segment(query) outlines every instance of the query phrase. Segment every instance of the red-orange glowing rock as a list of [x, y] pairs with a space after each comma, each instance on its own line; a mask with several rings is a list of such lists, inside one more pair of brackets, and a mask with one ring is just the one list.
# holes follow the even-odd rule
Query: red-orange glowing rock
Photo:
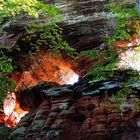
[[14, 93], [9, 93], [3, 104], [3, 109], [4, 113], [3, 118], [3, 123], [4, 121], [6, 125], [7, 123], [7, 126], [11, 127], [15, 127], [21, 118], [26, 112], [22, 110], [19, 106], [19, 105], [16, 100], [16, 97]]
[[[74, 66], [73, 61], [69, 59], [65, 59], [65, 60], [60, 56], [53, 55], [48, 53], [47, 52], [46, 50], [42, 50], [38, 52], [37, 52], [33, 58], [31, 59], [30, 57], [31, 64], [29, 68], [26, 68], [26, 70], [22, 72], [15, 72], [12, 74], [12, 78], [16, 81], [17, 85], [16, 91], [25, 89], [30, 86], [33, 86], [39, 83], [40, 82], [46, 81], [49, 82], [55, 82], [62, 85], [65, 84], [70, 84], [75, 82], [78, 80], [78, 76], [72, 69]], [[10, 93], [4, 102], [4, 106], [3, 107], [4, 111], [4, 115], [1, 120], [3, 122], [4, 120], [6, 124], [11, 127], [15, 127], [21, 118], [26, 112], [24, 107], [24, 111], [20, 106], [19, 104], [16, 100], [16, 97], [14, 93]], [[29, 63], [28, 61], [26, 62], [25, 60], [25, 63]]]
[[[64, 84], [68, 84], [70, 82], [71, 78], [75, 73], [72, 69], [74, 69], [74, 62], [70, 59], [69, 58], [64, 60], [61, 56], [58, 56], [50, 54], [45, 50], [40, 50], [42, 51], [37, 52], [34, 57], [30, 60], [31, 62], [31, 64], [29, 68], [25, 68], [29, 70], [26, 70], [21, 73], [19, 72], [13, 74], [13, 79], [15, 79], [17, 81], [18, 85], [17, 89], [24, 89], [30, 86], [36, 85], [38, 83], [43, 81], [54, 82], [55, 82], [62, 85]], [[25, 63], [29, 63], [28, 61]]]
[[139, 45], [140, 43], [140, 35], [136, 35], [138, 36], [132, 36], [129, 41], [116, 41], [116, 42], [112, 44], [112, 46], [121, 48], [132, 47], [136, 45]]
[[114, 43], [113, 42], [112, 46], [117, 47], [122, 47], [120, 48], [126, 47], [128, 47], [126, 46], [130, 43], [129, 42], [123, 41], [118, 41]]

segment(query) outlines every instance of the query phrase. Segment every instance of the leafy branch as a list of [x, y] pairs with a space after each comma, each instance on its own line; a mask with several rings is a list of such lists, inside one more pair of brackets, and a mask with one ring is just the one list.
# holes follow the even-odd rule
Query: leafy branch
[[[112, 34], [112, 35], [105, 38], [105, 41], [110, 47], [112, 43], [118, 40], [125, 40], [125, 41], [129, 40], [132, 35], [135, 36], [136, 34], [137, 36], [140, 31], [140, 24], [137, 11], [136, 11], [135, 7], [127, 8], [128, 7], [123, 7], [119, 5], [118, 5], [111, 4], [107, 5], [107, 8], [111, 10], [112, 13], [116, 15], [116, 17], [117, 25]], [[118, 52], [114, 49], [116, 48], [112, 49], [109, 47], [105, 50], [99, 50], [87, 51], [81, 52], [81, 55], [87, 56], [93, 60], [93, 66], [87, 69], [86, 72], [87, 75], [91, 75], [92, 76], [92, 80], [88, 82], [91, 83], [95, 83], [93, 82], [99, 79], [104, 80], [105, 80], [114, 76], [114, 71], [115, 71], [117, 67], [117, 63], [119, 59], [119, 54], [125, 51], [125, 49], [120, 49]], [[118, 91], [116, 95], [112, 94], [112, 98], [110, 99], [119, 100], [119, 104], [120, 111], [123, 111], [124, 108], [126, 103], [127, 98], [133, 93], [135, 92], [131, 87], [130, 89], [130, 85], [136, 82], [136, 83], [140, 83], [140, 79], [138, 73], [136, 74], [135, 72], [131, 71], [128, 78], [127, 76], [126, 79], [122, 77], [123, 79], [124, 80], [120, 81], [120, 84], [122, 88], [119, 90]], [[137, 89], [139, 89], [140, 88], [140, 84], [137, 84]], [[136, 50], [139, 50], [140, 46], [139, 48], [138, 46]]]
[[[117, 25], [113, 32], [111, 36], [108, 36], [105, 40], [107, 44], [111, 44], [116, 41], [119, 40], [129, 40], [132, 35], [133, 33], [133, 35], [137, 35], [139, 33], [140, 29], [139, 22], [138, 13], [135, 7], [126, 7], [114, 4], [109, 4], [105, 6], [112, 12], [112, 13], [116, 15], [116, 18], [115, 18], [117, 22]], [[133, 26], [134, 30], [132, 28]]]

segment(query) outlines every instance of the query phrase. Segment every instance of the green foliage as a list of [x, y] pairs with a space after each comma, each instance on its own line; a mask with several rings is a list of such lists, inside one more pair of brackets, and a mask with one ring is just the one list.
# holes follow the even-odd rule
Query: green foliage
[[6, 19], [6, 21], [10, 20], [10, 22], [15, 20], [17, 17], [22, 16], [25, 14], [25, 13], [33, 18], [43, 18], [41, 17], [43, 14], [43, 17], [47, 18], [48, 22], [54, 22], [58, 19], [60, 19], [60, 16], [58, 14], [58, 9], [56, 8], [52, 5], [44, 4], [41, 2], [37, 0], [0, 0], [0, 11], [1, 9], [0, 16], [0, 25], [1, 23], [0, 29], [0, 33], [3, 33], [3, 27], [2, 25]]
[[[42, 46], [48, 46], [51, 51], [57, 53], [65, 51], [69, 53], [68, 54], [72, 56], [77, 55], [75, 49], [69, 47], [67, 42], [63, 41], [62, 36], [62, 30], [56, 23], [58, 19], [61, 19], [58, 9], [51, 5], [45, 4], [39, 1], [35, 0], [0, 0], [0, 24], [2, 25], [5, 19], [8, 20], [15, 20], [19, 16], [21, 16], [26, 13], [29, 16], [34, 19], [42, 19], [42, 23], [38, 22], [30, 24], [25, 27], [27, 33], [22, 40], [24, 42], [30, 42], [29, 46], [30, 54], [35, 51], [39, 50]], [[96, 80], [100, 79], [104, 80], [108, 77], [113, 77], [114, 71], [116, 69], [116, 65], [118, 58], [118, 53], [114, 50], [109, 48], [103, 51], [98, 50], [82, 51], [79, 55], [84, 55], [90, 57], [94, 62], [93, 66], [86, 70], [88, 75], [92, 75], [93, 79], [89, 82], [93, 84]], [[130, 37], [132, 32], [130, 26], [128, 26], [132, 19], [135, 26], [135, 34], [139, 33], [140, 29], [139, 23], [137, 19], [138, 16], [135, 8], [129, 8], [123, 7], [116, 5], [108, 5], [107, 7], [115, 14], [117, 14], [117, 18], [118, 25], [114, 31], [114, 35], [106, 39], [108, 45], [117, 40], [128, 40]], [[140, 80], [135, 74], [130, 77], [130, 80], [121, 83], [123, 88], [119, 91], [117, 95], [112, 96], [112, 99], [119, 99], [121, 104], [121, 111], [124, 106], [124, 104], [127, 98], [133, 91], [129, 88], [129, 84], [135, 81], [139, 81]], [[5, 97], [5, 93], [8, 91], [12, 91], [15, 87], [15, 83], [9, 78], [0, 75], [0, 94], [1, 92], [0, 101], [0, 105]], [[12, 63], [12, 59], [3, 54], [0, 58], [0, 73], [7, 72], [12, 72], [14, 68], [13, 69]], [[0, 32], [3, 32], [2, 27]], [[21, 49], [16, 46], [16, 49]]]
[[0, 60], [0, 109], [2, 109], [2, 103], [5, 98], [8, 91], [12, 91], [14, 90], [16, 86], [15, 81], [14, 81], [10, 78], [6, 77], [3, 73], [8, 73], [12, 72], [14, 68], [13, 67], [12, 62], [11, 64], [12, 59], [8, 57], [2, 52], [0, 54], [1, 55]]
[[[93, 66], [86, 70], [87, 71], [87, 75], [92, 75], [94, 77], [93, 81], [99, 79], [105, 80], [106, 78], [106, 76], [112, 77], [113, 76], [113, 72], [116, 66], [116, 63], [118, 59], [118, 55], [116, 51], [110, 48], [109, 48], [103, 51], [98, 50], [94, 51], [95, 50], [91, 51], [92, 50], [88, 51], [84, 51], [80, 53], [82, 54], [79, 55], [83, 55], [92, 58], [90, 59], [94, 61], [94, 62]], [[89, 82], [92, 83], [92, 80]]]
[[128, 96], [129, 96], [136, 91], [132, 90], [132, 88], [130, 88], [127, 82], [122, 82], [121, 84], [122, 88], [119, 90], [118, 90], [116, 95], [112, 95], [112, 97], [110, 99], [114, 102], [116, 102], [117, 100], [118, 104], [118, 108], [122, 114], [125, 107], [126, 107], [126, 103]]
[[37, 0], [0, 0], [0, 7], [1, 11], [0, 16], [1, 21], [3, 21], [3, 18], [7, 18], [16, 17], [18, 15], [23, 15], [21, 14], [26, 13], [31, 16], [35, 18], [38, 18], [42, 16], [47, 17], [48, 17], [48, 21], [53, 20], [51, 21], [55, 21], [55, 17], [60, 18], [60, 16], [58, 14], [58, 9], [56, 8], [52, 5], [45, 4]]
[[[114, 31], [113, 35], [105, 39], [106, 43], [109, 44], [109, 45], [118, 40], [125, 40], [125, 41], [129, 40], [132, 35], [137, 35], [140, 31], [139, 21], [138, 18], [138, 14], [135, 8], [135, 7], [128, 8], [118, 5], [110, 4], [106, 6], [112, 11], [113, 15], [114, 13], [117, 17], [116, 18], [118, 24]], [[118, 59], [119, 53], [121, 53], [126, 50], [121, 49], [120, 51], [116, 52], [115, 50], [108, 48], [109, 49], [103, 51], [98, 50], [88, 51], [81, 52], [81, 55], [87, 56], [91, 58], [91, 59], [94, 63], [92, 67], [86, 70], [87, 74], [88, 75], [90, 75], [94, 78], [88, 83], [93, 83], [100, 79], [103, 80], [110, 78], [114, 76], [114, 70], [116, 70]], [[120, 83], [122, 87], [117, 93], [116, 95], [112, 95], [111, 99], [113, 100], [111, 101], [118, 101], [119, 109], [122, 113], [125, 107], [127, 98], [133, 93], [135, 93], [135, 91], [129, 86], [135, 83], [137, 83], [137, 89], [140, 89], [140, 78], [136, 72], [132, 71], [131, 70], [129, 77], [122, 77], [122, 79], [124, 80], [120, 81]], [[139, 47], [138, 46], [136, 50], [139, 51]], [[132, 24], [133, 26], [133, 31], [132, 28]], [[137, 107], [138, 109], [138, 105], [136, 105]]]
[[15, 81], [10, 78], [4, 77], [5, 76], [0, 76], [0, 109], [2, 109], [2, 105], [3, 101], [5, 98], [7, 94], [7, 92], [11, 92], [14, 91], [15, 87], [16, 89], [16, 85]]
[[[63, 41], [62, 36], [62, 29], [58, 26], [56, 22], [62, 18], [59, 14], [59, 10], [54, 6], [53, 5], [45, 4], [42, 2], [38, 0], [0, 0], [0, 11], [1, 9], [0, 16], [0, 33], [1, 37], [4, 34], [9, 34], [3, 29], [3, 25], [10, 20], [10, 24], [11, 23], [24, 15], [28, 18], [33, 20], [31, 21], [36, 21], [25, 26], [26, 36], [21, 40], [24, 42], [29, 42], [31, 43], [27, 46], [30, 54], [34, 54], [32, 52], [38, 51], [41, 47], [45, 46], [49, 46], [50, 51], [53, 52], [58, 53], [62, 51], [66, 51], [69, 55], [73, 55], [72, 56], [76, 54], [75, 49], [71, 48], [70, 47], [66, 41]], [[2, 73], [9, 73], [13, 71], [14, 70], [14, 66], [12, 64], [12, 58], [10, 58], [3, 53], [1, 53], [0, 56], [0, 105], [2, 105], [2, 103], [6, 95], [7, 91], [11, 91], [15, 89], [15, 82], [11, 79], [3, 75], [5, 74]], [[20, 48], [17, 43], [15, 46], [15, 50], [21, 51], [23, 49], [27, 49], [25, 48]], [[36, 19], [40, 19], [40, 21], [35, 20]]]
[[[62, 29], [55, 23], [59, 20], [63, 18], [59, 15], [59, 10], [54, 6], [53, 5], [45, 4], [37, 0], [16, 0], [18, 1], [13, 0], [9, 0], [5, 1], [1, 0], [0, 8], [2, 11], [0, 14], [0, 20], [1, 24], [3, 23], [4, 19], [8, 20], [9, 18], [10, 22], [13, 18], [14, 20], [18, 17], [21, 16], [26, 13], [27, 14], [33, 18], [41, 19], [41, 22], [34, 22], [27, 25], [26, 25], [25, 29], [26, 27], [27, 34], [22, 40], [26, 42], [30, 42], [30, 46], [26, 46], [30, 48], [30, 51], [39, 49], [43, 46], [49, 46], [50, 50], [53, 52], [57, 52], [65, 50], [65, 53], [66, 51], [68, 55], [72, 55], [76, 54], [76, 53], [75, 49], [71, 48], [66, 41], [63, 41], [62, 36]], [[19, 49], [20, 51], [20, 48], [16, 48]]]
[[51, 24], [43, 25], [36, 23], [35, 25], [35, 23], [28, 26], [27, 25], [26, 30], [28, 34], [21, 40], [24, 42], [30, 42], [30, 51], [33, 51], [38, 50], [43, 47], [45, 46], [49, 47], [50, 52], [56, 53], [60, 53], [61, 51], [65, 51], [68, 55], [73, 56], [77, 54], [74, 48], [71, 48], [66, 41], [63, 41], [62, 33], [62, 29], [56, 24], [55, 23]]
[[2, 56], [0, 58], [0, 72], [9, 72], [13, 71], [13, 67], [11, 63], [12, 59], [7, 57], [6, 55], [2, 54], [1, 53]]
[[132, 34], [138, 34], [140, 31], [140, 29], [138, 17], [138, 13], [135, 7], [126, 7], [114, 4], [108, 4], [106, 7], [110, 10], [111, 10], [112, 13], [116, 15], [116, 20], [118, 24], [116, 28], [114, 30], [113, 35], [107, 37], [105, 40], [108, 44], [111, 44], [117, 40], [129, 40], [131, 36], [132, 32], [132, 25], [130, 25], [131, 21], [133, 21], [133, 26], [135, 29], [134, 33]]
[[[95, 83], [99, 80], [105, 80], [114, 78], [115, 74], [116, 74], [115, 70], [117, 70], [117, 66], [118, 58], [119, 54], [114, 50], [109, 48], [103, 51], [98, 50], [94, 51], [85, 51], [81, 52], [82, 57], [83, 55], [89, 57], [94, 62], [92, 67], [91, 67], [88, 69], [86, 69], [86, 74], [92, 76], [92, 80], [89, 81], [90, 84], [94, 84]], [[126, 102], [128, 98], [132, 94], [136, 94], [135, 89], [135, 88], [140, 89], [140, 78], [138, 74], [138, 72], [131, 70], [126, 73], [125, 69], [124, 72], [122, 72], [120, 81], [119, 81], [121, 88], [116, 91], [118, 93], [112, 93], [112, 97], [110, 99], [115, 103], [113, 104], [117, 103], [118, 107], [118, 109], [122, 114], [126, 106]], [[132, 109], [139, 109], [140, 107], [140, 102], [138, 101], [135, 102], [135, 107]], [[132, 87], [129, 86], [132, 85], [137, 86], [133, 89]]]

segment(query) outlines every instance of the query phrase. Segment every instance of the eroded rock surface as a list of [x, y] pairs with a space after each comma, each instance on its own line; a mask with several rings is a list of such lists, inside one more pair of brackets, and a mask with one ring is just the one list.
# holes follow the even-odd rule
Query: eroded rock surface
[[[116, 25], [115, 19], [116, 15], [112, 14], [108, 9], [107, 11], [106, 5], [112, 2], [115, 3], [123, 4], [126, 6], [134, 6], [134, 1], [132, 0], [125, 0], [127, 1], [119, 0], [68, 0], [44, 0], [44, 2], [53, 4], [59, 9], [61, 14], [63, 18], [63, 20], [58, 22], [64, 30], [64, 38], [68, 41], [70, 45], [78, 50], [85, 50], [92, 49], [96, 47], [99, 47], [102, 43], [102, 38], [111, 33], [114, 28]], [[25, 33], [25, 26], [32, 23], [37, 22], [43, 23], [42, 22], [42, 20], [34, 20], [26, 16], [21, 16], [23, 17], [18, 17], [17, 20], [12, 21], [8, 22], [5, 23], [4, 28], [9, 34], [2, 36], [0, 39], [1, 48], [5, 48], [10, 49], [18, 42]]]
[[[28, 107], [29, 113], [24, 117], [21, 120], [14, 131], [11, 133], [10, 138], [12, 140], [54, 140], [95, 140], [93, 139], [100, 140], [140, 140], [140, 111], [134, 108], [137, 99], [137, 104], [140, 104], [139, 98], [139, 94], [134, 94], [127, 99], [126, 105], [124, 109], [122, 110], [123, 114], [119, 111], [119, 102], [112, 102], [109, 97], [117, 91], [120, 87], [121, 76], [119, 77], [120, 73], [117, 76], [111, 79], [104, 81], [101, 80], [95, 81], [95, 84], [90, 84], [87, 82], [91, 79], [88, 77], [83, 78], [73, 86], [69, 85], [60, 86], [53, 84], [48, 83], [49, 87], [45, 86], [40, 86], [32, 87], [22, 92], [22, 98], [20, 95], [21, 93], [18, 93], [19, 96], [17, 97], [24, 107]], [[32, 98], [32, 103], [34, 103], [34, 106], [30, 106], [30, 100], [27, 101], [26, 97], [30, 98], [28, 97], [36, 96], [41, 99], [40, 105], [37, 98]], [[133, 85], [130, 85], [131, 88], [137, 88]], [[31, 92], [28, 94], [23, 94], [27, 92]], [[24, 102], [25, 99], [26, 105]]]

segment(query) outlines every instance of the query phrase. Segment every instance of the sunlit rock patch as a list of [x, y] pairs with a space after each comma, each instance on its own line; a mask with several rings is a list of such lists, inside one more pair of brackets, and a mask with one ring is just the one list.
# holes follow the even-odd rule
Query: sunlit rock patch
[[116, 47], [125, 47], [126, 49], [126, 51], [123, 51], [123, 52], [119, 54], [119, 57], [118, 68], [128, 69], [132, 69], [138, 71], [139, 73], [140, 69], [140, 34], [139, 36], [133, 37], [132, 36], [129, 42], [121, 41], [120, 43], [119, 41], [114, 44]]
[[[37, 91], [37, 97], [43, 96], [43, 100], [38, 106], [33, 108], [29, 112], [25, 117], [21, 119], [16, 128], [10, 135], [11, 140], [16, 140], [20, 139], [29, 140], [31, 139], [36, 140], [40, 139], [43, 140], [57, 140], [61, 137], [61, 140], [91, 140], [95, 139], [102, 140], [111, 140], [122, 139], [125, 137], [127, 140], [130, 138], [137, 138], [133, 140], [137, 140], [139, 137], [139, 125], [140, 115], [139, 111], [131, 109], [134, 104], [133, 100], [135, 99], [139, 100], [139, 96], [135, 95], [129, 99], [128, 98], [129, 103], [121, 115], [119, 107], [119, 102], [114, 103], [109, 99], [110, 95], [115, 94], [120, 88], [120, 83], [122, 79], [122, 72], [117, 72], [114, 76], [109, 79], [103, 80], [102, 79], [93, 84], [89, 84], [90, 77], [86, 76], [80, 79], [79, 82], [73, 85], [59, 85], [57, 86], [53, 83], [47, 83], [39, 84], [33, 87], [27, 89], [22, 92], [22, 95], [30, 96], [35, 95], [32, 91]], [[27, 107], [31, 102], [31, 100], [28, 100]], [[129, 77], [126, 71], [125, 76]], [[48, 84], [51, 88], [46, 88]]]
[[[119, 54], [119, 61], [117, 65], [118, 68], [123, 69], [121, 68], [126, 69], [131, 69], [135, 70], [139, 72], [140, 70], [140, 34], [132, 34], [129, 40], [125, 41], [120, 41], [122, 40], [114, 42], [112, 45], [116, 50], [120, 50], [120, 48], [125, 48], [126, 50]], [[134, 32], [135, 33], [137, 29], [136, 29], [135, 25], [132, 20], [128, 26], [130, 26], [131, 32]], [[140, 23], [139, 24], [140, 26]]]
[[[37, 52], [35, 56], [31, 59], [30, 58], [30, 63], [27, 61], [25, 61], [27, 65], [28, 62], [29, 64], [28, 68], [25, 64], [26, 69], [21, 72], [17, 72], [19, 71], [13, 73], [13, 79], [15, 79], [17, 83], [17, 90], [25, 89], [31, 86], [34, 86], [41, 82], [46, 81], [55, 82], [61, 85], [66, 84], [73, 84], [73, 83], [78, 81], [78, 77], [79, 77], [74, 71], [74, 62], [70, 59], [65, 59], [65, 61], [62, 57], [49, 54], [44, 50], [40, 50], [42, 51]], [[14, 94], [13, 94], [7, 99], [6, 100], [4, 106], [4, 114], [5, 112], [4, 120], [7, 125], [11, 127], [15, 127], [19, 121], [20, 119], [27, 111], [22, 110], [19, 105]], [[137, 53], [138, 49], [138, 48], [129, 49], [124, 53], [120, 54], [120, 59], [119, 65], [120, 67], [125, 66], [132, 68], [134, 65], [135, 69], [134, 67], [135, 70], [140, 70], [138, 67], [139, 67], [139, 59], [138, 59], [140, 55]], [[96, 90], [91, 92], [89, 90], [89, 95], [94, 94], [92, 93], [97, 94], [101, 92]], [[83, 96], [87, 95], [87, 93], [83, 92], [82, 95]], [[83, 68], [84, 68], [84, 63], [81, 63], [82, 67]], [[87, 62], [87, 58], [86, 60], [86, 64], [85, 66], [88, 67]], [[137, 58], [134, 61], [133, 56]], [[129, 47], [129, 45], [127, 42], [127, 47]], [[112, 86], [118, 86], [116, 84]]]
[[136, 47], [138, 48], [131, 48], [124, 52], [120, 54], [120, 62], [118, 63], [118, 67], [121, 68], [128, 69], [132, 69], [137, 71], [140, 72], [140, 48], [139, 50], [140, 47]]
[[[18, 88], [20, 89], [24, 89], [28, 87], [28, 86], [32, 86], [35, 85], [40, 82], [45, 81], [51, 82], [55, 82], [62, 85], [65, 84], [73, 84], [73, 83], [78, 81], [78, 75], [73, 71], [74, 67], [74, 63], [72, 60], [68, 59], [64, 59], [60, 56], [58, 54], [58, 56], [50, 54], [45, 50], [38, 51], [34, 58], [31, 59], [30, 66], [26, 70], [21, 73], [16, 72], [14, 76], [14, 73], [13, 76], [16, 80], [18, 83]], [[24, 63], [29, 63], [28, 61]]]
[[21, 108], [19, 105], [19, 104], [16, 100], [16, 98], [15, 93], [8, 93], [8, 95], [3, 104], [4, 118], [3, 118], [6, 125], [10, 127], [15, 127], [20, 120], [20, 119], [28, 112], [22, 109]]
[[[25, 66], [22, 67], [26, 67], [26, 70], [21, 72], [14, 72], [12, 76], [15, 81], [17, 82], [17, 86], [16, 91], [25, 89], [31, 86], [35, 86], [37, 84], [41, 82], [47, 81], [48, 82], [53, 82], [57, 83], [61, 85], [66, 84], [73, 84], [78, 81], [79, 76], [73, 71], [74, 67], [73, 61], [69, 59], [65, 59], [65, 61], [62, 57], [54, 55], [47, 53], [47, 51], [44, 50], [37, 52], [35, 56], [32, 59], [30, 58], [30, 64], [28, 68]], [[17, 103], [15, 93], [9, 93], [5, 101], [4, 102], [4, 107], [3, 105], [4, 111], [4, 122], [10, 127], [15, 127], [20, 120], [28, 111], [20, 107], [18, 101]], [[26, 61], [27, 65], [29, 62], [27, 61]]]

